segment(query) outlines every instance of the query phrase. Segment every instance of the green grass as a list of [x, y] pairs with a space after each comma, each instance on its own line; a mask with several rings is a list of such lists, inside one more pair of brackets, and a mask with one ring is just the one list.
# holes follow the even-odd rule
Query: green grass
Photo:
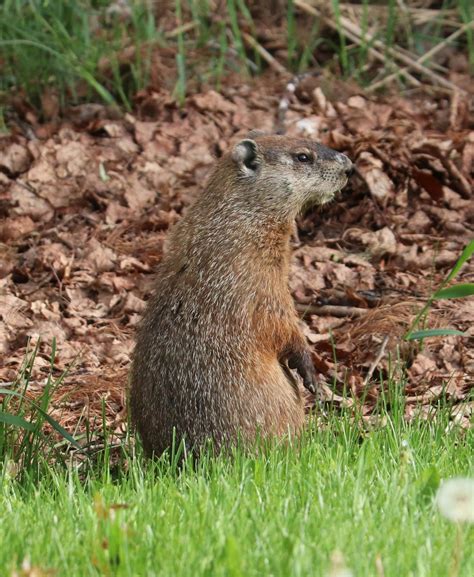
[[[54, 367], [56, 351], [56, 341], [52, 341], [50, 363], [40, 394], [33, 396], [30, 388], [31, 375], [40, 344], [39, 339], [33, 350], [26, 355], [15, 381], [7, 384], [0, 383], [0, 463], [13, 463], [18, 472], [17, 476], [20, 481], [27, 476], [31, 479], [38, 478], [44, 466], [52, 462], [65, 464], [63, 446], [69, 444], [77, 449], [81, 448], [76, 439], [67, 432], [50, 414], [50, 408], [52, 397], [56, 389], [61, 386], [66, 372], [58, 374]], [[60, 441], [44, 432], [45, 425], [54, 430]], [[87, 444], [91, 436], [90, 432], [79, 439]]]
[[[89, 423], [85, 433], [72, 432], [85, 450], [66, 450], [71, 437], [49, 416], [53, 394], [64, 378], [54, 369], [54, 341], [50, 367], [43, 392], [34, 403], [26, 399], [38, 346], [27, 357], [16, 381], [0, 391], [0, 556], [0, 576], [14, 576], [25, 562], [58, 575], [171, 576], [338, 576], [329, 572], [331, 555], [339, 549], [356, 577], [378, 576], [375, 559], [381, 559], [386, 577], [470, 576], [474, 567], [474, 528], [454, 526], [440, 515], [432, 501], [441, 479], [474, 475], [472, 456], [474, 432], [461, 430], [449, 420], [450, 407], [440, 402], [430, 419], [405, 421], [402, 387], [386, 382], [377, 408], [378, 422], [370, 428], [355, 410], [329, 410], [329, 415], [312, 420], [300, 442], [270, 446], [252, 453], [236, 450], [231, 458], [205, 456], [197, 465], [187, 461], [180, 470], [174, 460], [146, 461], [130, 436], [114, 449], [105, 428]], [[453, 560], [460, 552], [463, 540], [460, 570], [451, 571]], [[43, 434], [45, 423], [56, 431], [54, 435]]]
[[[176, 26], [195, 24], [167, 39], [160, 20], [161, 12], [153, 9], [155, 3], [142, 0], [129, 0], [130, 14], [126, 17], [112, 16], [106, 12], [112, 2], [108, 0], [81, 0], [73, 3], [68, 0], [4, 0], [0, 7], [0, 128], [3, 108], [15, 97], [17, 101], [23, 98], [38, 112], [51, 109], [51, 98], [57, 99], [59, 111], [63, 112], [69, 105], [83, 102], [98, 101], [131, 109], [136, 92], [149, 85], [153, 66], [160, 60], [160, 51], [166, 46], [176, 52], [175, 78], [157, 72], [161, 83], [165, 82], [167, 88], [175, 87], [175, 95], [180, 104], [190, 91], [204, 84], [219, 87], [226, 73], [237, 71], [247, 75], [260, 73], [265, 67], [258, 53], [245, 45], [242, 29], [256, 37], [269, 25], [264, 15], [257, 19], [255, 9], [259, 3], [242, 0], [226, 0], [217, 16], [206, 0], [177, 0], [167, 8], [174, 11]], [[363, 41], [357, 44], [345, 37], [343, 30], [328, 32], [317, 19], [301, 13], [292, 1], [281, 7], [280, 26], [275, 29], [282, 43], [286, 41], [287, 59], [279, 59], [292, 73], [328, 65], [336, 75], [354, 79], [364, 86], [375, 78], [394, 70], [391, 54], [386, 52], [386, 61], [373, 66], [369, 50], [374, 41], [367, 38], [371, 2], [363, 0], [358, 24], [362, 32]], [[456, 15], [449, 14], [448, 20], [464, 24], [474, 18], [470, 0], [445, 0], [429, 22], [415, 25], [401, 10], [397, 0], [390, 0], [385, 5], [387, 16], [385, 24], [380, 23], [375, 32], [375, 38], [383, 41], [388, 50], [396, 44], [412, 51], [415, 56], [422, 54], [454, 30], [453, 25], [443, 24], [445, 11], [455, 9]], [[452, 43], [469, 55], [470, 63], [474, 65], [473, 29], [467, 31]], [[340, 23], [341, 9], [339, 0], [331, 0], [335, 22]], [[271, 18], [276, 15], [269, 2], [262, 2]]]
[[[355, 577], [377, 576], [376, 557], [381, 557], [386, 577], [412, 576], [429, 577], [448, 575], [459, 540], [457, 528], [440, 516], [432, 500], [440, 478], [473, 475], [472, 451], [474, 432], [463, 432], [449, 425], [446, 411], [441, 410], [433, 420], [407, 423], [396, 415], [385, 414], [386, 425], [368, 432], [348, 415], [331, 415], [323, 428], [310, 427], [298, 445], [270, 447], [255, 457], [237, 450], [232, 458], [204, 458], [197, 466], [187, 465], [180, 471], [165, 459], [152, 464], [125, 447], [113, 468], [107, 457], [96, 460], [93, 465], [45, 466], [39, 479], [15, 481], [8, 464], [0, 475], [0, 565], [7, 576], [27, 558], [33, 566], [57, 570], [57, 575], [172, 576], [327, 576], [333, 551], [340, 550]], [[459, 576], [471, 577], [474, 567], [474, 528], [464, 527], [459, 530], [464, 543]]]
[[[147, 84], [149, 77], [149, 46], [164, 44], [164, 40], [156, 29], [153, 15], [143, 2], [133, 2], [130, 18], [124, 21], [120, 17], [107, 15], [108, 0], [82, 0], [76, 3], [65, 0], [5, 0], [0, 7], [0, 57], [3, 62], [3, 69], [0, 78], [0, 93], [22, 89], [34, 107], [41, 110], [43, 96], [49, 91], [53, 91], [58, 99], [60, 107], [85, 101], [102, 101], [109, 105], [117, 103], [130, 109], [130, 100], [137, 90]], [[122, 63], [121, 54], [125, 48], [135, 48], [134, 56], [127, 58], [126, 64]]]

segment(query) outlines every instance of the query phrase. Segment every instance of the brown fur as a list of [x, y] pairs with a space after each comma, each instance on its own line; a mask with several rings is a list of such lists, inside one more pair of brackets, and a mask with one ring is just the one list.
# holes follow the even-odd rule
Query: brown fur
[[[241, 142], [219, 161], [206, 189], [171, 234], [167, 253], [159, 267], [154, 295], [149, 303], [138, 335], [131, 375], [131, 414], [148, 454], [162, 454], [175, 441], [185, 440], [187, 448], [197, 451], [211, 438], [217, 448], [232, 445], [237, 439], [252, 440], [258, 435], [267, 436], [299, 433], [304, 421], [303, 400], [288, 370], [288, 366], [298, 369], [308, 387], [314, 383], [310, 358], [287, 285], [290, 253], [289, 242], [295, 217], [307, 204], [324, 204], [345, 184], [351, 164], [347, 157], [309, 141], [277, 136], [263, 136]], [[311, 162], [297, 160], [302, 152], [311, 157]]]

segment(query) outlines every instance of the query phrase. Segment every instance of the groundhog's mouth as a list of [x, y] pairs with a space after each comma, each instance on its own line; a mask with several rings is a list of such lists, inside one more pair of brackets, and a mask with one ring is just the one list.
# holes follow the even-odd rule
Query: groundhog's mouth
[[301, 211], [301, 214], [304, 214], [313, 208], [317, 207], [321, 207], [326, 205], [336, 200], [341, 194], [342, 190], [348, 182], [348, 178], [342, 178], [340, 182], [334, 184], [334, 188], [327, 190], [323, 191], [319, 190], [315, 191], [311, 197], [307, 201], [304, 205]]
[[319, 192], [312, 198], [305, 203], [300, 212], [301, 215], [304, 215], [312, 210], [317, 209], [321, 209], [325, 206], [336, 200], [336, 195], [341, 191], [337, 190], [339, 191], [321, 193]]
[[325, 192], [321, 194], [321, 193], [318, 194], [316, 202], [321, 205], [326, 204], [337, 199], [341, 194], [342, 193], [342, 189], [345, 185], [347, 183], [347, 179], [346, 182], [339, 186], [335, 189], [334, 190]]

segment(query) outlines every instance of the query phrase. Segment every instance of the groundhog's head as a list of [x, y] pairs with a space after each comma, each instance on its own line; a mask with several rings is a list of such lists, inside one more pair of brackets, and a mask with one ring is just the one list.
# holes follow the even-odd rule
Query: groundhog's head
[[[352, 170], [352, 163], [347, 156], [310, 140], [293, 138], [282, 136], [259, 136], [254, 139], [246, 138], [235, 145], [231, 153], [231, 157], [237, 168], [237, 179], [250, 185], [253, 194], [257, 195], [263, 204], [276, 203], [284, 206], [295, 215], [309, 205], [321, 205], [333, 199], [335, 194], [345, 185]], [[285, 201], [279, 204], [278, 200]]]

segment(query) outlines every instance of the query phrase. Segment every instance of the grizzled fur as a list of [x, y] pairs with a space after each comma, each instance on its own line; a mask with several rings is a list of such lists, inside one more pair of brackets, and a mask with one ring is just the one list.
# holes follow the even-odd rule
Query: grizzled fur
[[197, 451], [211, 438], [217, 448], [233, 445], [239, 437], [249, 441], [260, 436], [298, 434], [304, 422], [303, 400], [288, 367], [296, 369], [302, 377], [305, 386], [314, 390], [313, 369], [305, 339], [301, 332], [288, 286], [290, 249], [289, 242], [295, 217], [308, 205], [320, 205], [330, 200], [345, 184], [352, 164], [347, 157], [313, 142], [280, 136], [261, 136], [241, 141], [219, 161], [205, 190], [171, 234], [167, 253], [159, 267], [154, 294], [148, 305], [138, 336], [131, 375], [131, 414], [148, 454], [159, 454], [183, 438], [188, 449]]

